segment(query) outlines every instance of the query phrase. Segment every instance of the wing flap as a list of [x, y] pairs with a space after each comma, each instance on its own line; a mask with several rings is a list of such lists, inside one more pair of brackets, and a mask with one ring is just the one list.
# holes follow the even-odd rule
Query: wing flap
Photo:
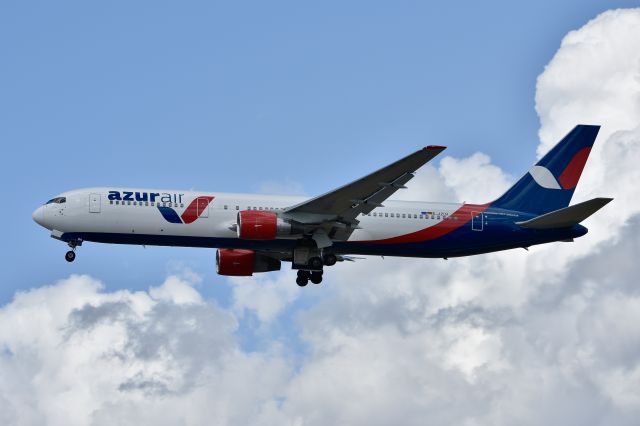
[[581, 222], [613, 200], [612, 198], [597, 198], [547, 213], [526, 221], [516, 222], [516, 224], [524, 228], [537, 229], [551, 229], [571, 227]]

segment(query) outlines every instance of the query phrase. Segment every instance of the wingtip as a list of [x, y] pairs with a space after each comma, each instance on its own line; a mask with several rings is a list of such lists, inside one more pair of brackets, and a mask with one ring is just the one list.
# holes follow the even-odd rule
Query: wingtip
[[426, 150], [443, 150], [447, 148], [446, 146], [433, 145], [429, 145], [424, 148]]

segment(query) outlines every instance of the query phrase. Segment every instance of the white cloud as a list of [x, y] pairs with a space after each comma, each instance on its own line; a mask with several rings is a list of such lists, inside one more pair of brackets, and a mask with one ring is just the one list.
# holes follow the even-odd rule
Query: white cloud
[[295, 275], [293, 271], [282, 272], [278, 273], [258, 274], [250, 278], [244, 277], [231, 278], [229, 281], [233, 286], [233, 307], [236, 314], [241, 317], [247, 312], [255, 314], [261, 323], [269, 323], [289, 305], [295, 301], [302, 291], [299, 287], [290, 285], [295, 281]]
[[[4, 424], [382, 424], [637, 424], [640, 413], [640, 293], [637, 254], [640, 247], [640, 168], [640, 10], [609, 11], [568, 35], [538, 81], [536, 105], [542, 123], [540, 154], [580, 121], [604, 125], [574, 198], [613, 195], [617, 200], [589, 219], [590, 233], [571, 244], [564, 243], [462, 259], [368, 259], [328, 270], [323, 285], [300, 290], [294, 285], [292, 272], [231, 280], [232, 304], [228, 310], [200, 297], [194, 274], [170, 275], [164, 283], [145, 292], [105, 292], [99, 282], [87, 276], [74, 276], [52, 285], [17, 294], [14, 300], [0, 309], [0, 421]], [[487, 202], [513, 180], [480, 153], [461, 159], [445, 157], [438, 168], [428, 165], [399, 197]], [[261, 350], [247, 351], [238, 343], [238, 323], [249, 321], [247, 311], [256, 317], [259, 329], [274, 341]], [[282, 345], [273, 323], [292, 309], [305, 349], [302, 353]], [[301, 294], [311, 294], [313, 288], [323, 291], [321, 300], [299, 303]], [[483, 201], [474, 197], [491, 186], [497, 190]]]
[[204, 302], [188, 281], [174, 276], [168, 277], [164, 284], [147, 292], [120, 291], [105, 294], [100, 283], [87, 276], [73, 276], [54, 285], [18, 294], [13, 302], [0, 309], [0, 411], [8, 424], [84, 425], [89, 424], [179, 424], [246, 424], [275, 401], [288, 374], [287, 358], [274, 353], [250, 354], [242, 351], [234, 335], [238, 324], [232, 315], [211, 302]]

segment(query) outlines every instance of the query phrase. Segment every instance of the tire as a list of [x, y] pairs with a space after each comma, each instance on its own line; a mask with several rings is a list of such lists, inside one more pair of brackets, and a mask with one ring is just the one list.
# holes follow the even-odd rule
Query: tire
[[323, 276], [322, 272], [312, 272], [311, 276], [310, 277], [310, 281], [314, 284], [319, 284], [322, 282]]
[[328, 266], [332, 266], [336, 264], [337, 260], [337, 258], [334, 254], [330, 253], [323, 256], [324, 265]]
[[301, 287], [307, 286], [308, 280], [309, 279], [298, 276], [296, 280], [296, 284]]
[[313, 257], [308, 261], [309, 267], [313, 270], [321, 270], [323, 266], [323, 260], [319, 257]]
[[65, 255], [65, 260], [68, 262], [72, 262], [75, 260], [76, 256], [75, 252], [73, 251], [67, 251]]

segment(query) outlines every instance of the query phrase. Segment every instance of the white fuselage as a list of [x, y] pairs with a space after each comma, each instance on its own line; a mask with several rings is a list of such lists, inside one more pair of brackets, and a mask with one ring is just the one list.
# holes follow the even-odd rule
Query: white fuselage
[[[65, 203], [52, 203], [41, 206], [34, 213], [34, 220], [54, 233], [138, 234], [155, 236], [200, 237], [227, 239], [238, 239], [235, 227], [238, 212], [244, 210], [279, 211], [303, 201], [304, 197], [225, 193], [164, 190], [152, 190], [136, 188], [117, 188], [121, 198], [125, 198], [123, 193], [131, 193], [128, 199], [109, 199], [110, 188], [91, 188], [66, 192], [58, 196], [66, 198]], [[347, 241], [365, 241], [385, 239], [418, 231], [443, 221], [461, 206], [460, 204], [401, 201], [388, 200], [383, 207], [379, 207], [369, 214], [358, 216], [359, 226], [349, 237]], [[170, 223], [160, 212], [159, 207], [172, 208], [179, 216], [185, 211], [192, 200], [204, 196], [210, 196], [214, 199], [199, 212], [198, 218], [191, 223]], [[144, 194], [165, 194], [150, 201], [149, 195], [143, 202]]]

